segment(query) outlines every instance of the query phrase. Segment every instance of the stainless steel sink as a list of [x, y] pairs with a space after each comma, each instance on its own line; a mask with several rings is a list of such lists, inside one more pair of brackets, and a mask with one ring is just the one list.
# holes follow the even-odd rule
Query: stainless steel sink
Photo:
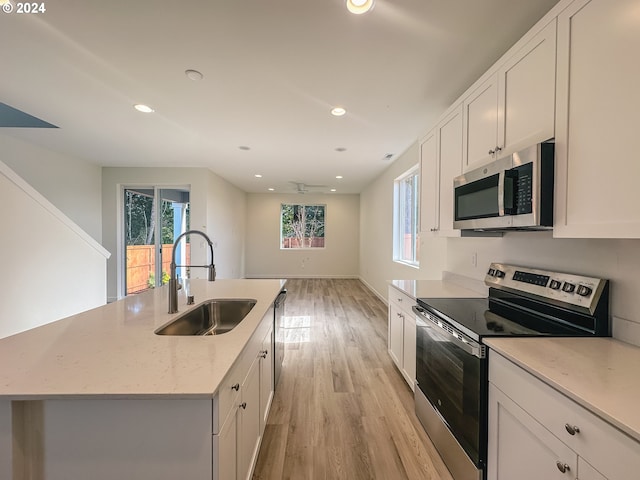
[[156, 330], [154, 334], [165, 335], [201, 336], [210, 335], [219, 335], [230, 331], [241, 322], [256, 304], [256, 299], [213, 299], [199, 305]]

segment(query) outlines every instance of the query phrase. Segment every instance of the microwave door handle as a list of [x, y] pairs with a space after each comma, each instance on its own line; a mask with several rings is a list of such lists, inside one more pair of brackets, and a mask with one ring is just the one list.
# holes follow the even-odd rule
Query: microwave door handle
[[505, 215], [505, 170], [501, 170], [499, 174], [498, 181], [498, 208], [499, 216], [501, 217]]

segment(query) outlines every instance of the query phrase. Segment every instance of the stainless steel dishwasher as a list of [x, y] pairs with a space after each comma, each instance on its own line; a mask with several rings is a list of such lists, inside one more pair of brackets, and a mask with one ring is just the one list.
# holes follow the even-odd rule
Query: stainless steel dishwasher
[[274, 391], [277, 386], [281, 373], [285, 352], [284, 324], [285, 318], [285, 307], [287, 291], [283, 288], [274, 302], [274, 353], [273, 357], [274, 361]]

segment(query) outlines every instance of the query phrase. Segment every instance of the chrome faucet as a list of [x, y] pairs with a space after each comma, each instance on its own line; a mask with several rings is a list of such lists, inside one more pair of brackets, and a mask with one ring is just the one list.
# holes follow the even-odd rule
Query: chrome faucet
[[[168, 301], [168, 313], [174, 313], [178, 312], [178, 302], [177, 298], [178, 284], [176, 271], [177, 267], [183, 267], [208, 268], [208, 281], [215, 281], [216, 274], [215, 270], [213, 248], [213, 244], [209, 237], [204, 232], [197, 230], [189, 230], [179, 235], [175, 241], [173, 246], [172, 259], [170, 265], [170, 275]], [[198, 234], [205, 238], [209, 246], [211, 254], [211, 263], [208, 265], [176, 265], [176, 252], [179, 241], [188, 234]]]

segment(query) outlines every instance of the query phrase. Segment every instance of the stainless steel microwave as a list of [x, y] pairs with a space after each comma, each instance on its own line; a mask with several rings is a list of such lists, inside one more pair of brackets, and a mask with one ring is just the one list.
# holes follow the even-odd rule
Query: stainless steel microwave
[[513, 230], [544, 230], [551, 229], [553, 225], [554, 181], [554, 143], [540, 143], [501, 158], [489, 164], [466, 173], [454, 179], [454, 228], [464, 230], [488, 231]]

